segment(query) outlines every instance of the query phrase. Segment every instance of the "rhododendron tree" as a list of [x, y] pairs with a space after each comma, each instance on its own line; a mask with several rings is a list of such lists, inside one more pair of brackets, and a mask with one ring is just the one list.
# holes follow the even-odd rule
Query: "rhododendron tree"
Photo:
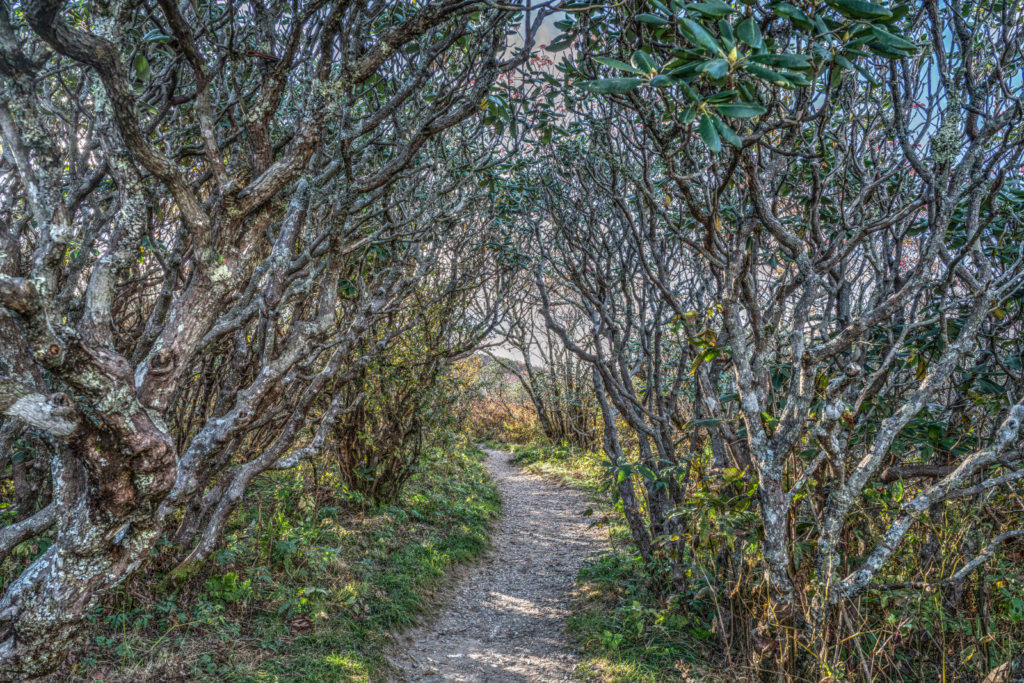
[[[457, 301], [488, 272], [488, 225], [472, 218], [489, 199], [483, 188], [503, 158], [491, 112], [480, 108], [499, 78], [525, 62], [544, 11], [524, 15], [511, 5], [443, 0], [432, 2], [113, 2], [32, 0], [0, 3], [0, 407], [5, 458], [15, 443], [25, 516], [0, 532], [2, 553], [56, 525], [53, 543], [6, 585], [0, 604], [0, 680], [25, 680], [53, 670], [73, 645], [82, 619], [101, 596], [136, 571], [161, 537], [172, 536], [186, 557], [165, 584], [170, 590], [198, 571], [254, 477], [321, 455], [329, 434], [359, 406], [346, 387], [418, 318], [397, 321], [395, 316], [428, 279], [431, 302]], [[484, 315], [466, 322], [464, 343], [487, 328]], [[32, 478], [52, 478], [52, 490], [31, 483]]]

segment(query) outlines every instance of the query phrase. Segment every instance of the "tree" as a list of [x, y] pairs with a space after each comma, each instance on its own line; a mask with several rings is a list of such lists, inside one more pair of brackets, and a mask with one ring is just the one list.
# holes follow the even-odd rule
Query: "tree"
[[[477, 349], [492, 333], [505, 312], [514, 280], [509, 275], [510, 268], [500, 257], [496, 259], [481, 245], [459, 244], [445, 240], [444, 268], [421, 281], [417, 290], [406, 301], [403, 311], [396, 311], [377, 334], [369, 334], [365, 346], [354, 353], [374, 357], [345, 387], [347, 404], [355, 407], [341, 419], [332, 438], [342, 478], [350, 489], [377, 503], [394, 503], [427, 450], [452, 448], [467, 422], [468, 403], [460, 395], [468, 390], [467, 373], [459, 362]], [[383, 344], [389, 348], [379, 353], [368, 353], [366, 347]]]
[[[254, 476], [318, 454], [328, 433], [350, 408], [343, 387], [386, 346], [365, 344], [428, 275], [445, 264], [446, 240], [482, 245], [487, 227], [466, 220], [481, 200], [479, 176], [489, 174], [503, 154], [477, 116], [496, 79], [524, 62], [543, 12], [525, 16], [484, 2], [368, 3], [364, 2], [226, 3], [30, 2], [0, 5], [0, 134], [3, 148], [0, 271], [0, 409], [6, 417], [3, 434], [38, 440], [36, 468], [47, 449], [54, 501], [28, 500], [39, 511], [2, 532], [3, 551], [57, 523], [55, 542], [8, 586], [0, 603], [0, 680], [24, 680], [52, 670], [72, 645], [81, 619], [100, 596], [134, 572], [166, 532], [185, 545], [203, 529], [200, 543], [170, 582], [172, 587], [196, 569]], [[526, 44], [500, 59], [512, 24], [521, 25]], [[313, 411], [324, 391], [331, 392], [328, 407]]]
[[[532, 405], [545, 438], [555, 443], [567, 443], [586, 448], [592, 446], [596, 439], [596, 406], [589, 388], [589, 374], [587, 366], [555, 339], [553, 332], [544, 325], [543, 318], [538, 317], [539, 303], [534, 297], [528, 296], [518, 300], [510, 312], [501, 337], [506, 348], [514, 349], [523, 358], [521, 362], [490, 354], [491, 358], [505, 370], [515, 376]], [[571, 335], [585, 345], [584, 318], [567, 308], [560, 319]], [[530, 285], [526, 282], [522, 291], [530, 292]]]
[[[1020, 23], [1006, 4], [927, 3], [885, 6], [867, 2], [666, 5], [652, 2], [579, 8], [558, 24], [575, 51], [561, 63], [562, 79], [539, 73], [534, 83], [561, 95], [568, 113], [536, 123], [553, 144], [529, 177], [544, 193], [521, 192], [526, 224], [533, 233], [538, 290], [566, 286], [593, 323], [589, 351], [560, 334], [567, 347], [592, 365], [606, 430], [605, 446], [623, 497], [634, 477], [646, 493], [650, 527], [629, 520], [641, 554], [651, 559], [660, 533], [672, 563], [689, 563], [687, 552], [670, 541], [686, 529], [659, 522], [696, 509], [688, 465], [702, 463], [700, 449], [678, 456], [674, 447], [692, 430], [709, 429], [713, 463], [732, 465], [720, 474], [741, 534], [759, 549], [753, 561], [768, 575], [766, 598], [758, 607], [751, 659], [774, 671], [832, 674], [851, 603], [882, 577], [944, 587], [953, 606], [968, 577], [1022, 530], [978, 516], [988, 501], [1012, 494], [1024, 471], [1018, 465], [1020, 333], [1021, 139]], [[704, 546], [716, 574], [738, 586], [742, 568]], [[623, 425], [639, 440], [635, 459], [619, 447]], [[909, 552], [912, 528], [932, 527], [918, 554]], [[935, 563], [940, 540], [955, 557]], [[864, 529], [864, 514], [879, 520], [883, 528]], [[850, 539], [855, 533], [869, 542], [862, 551]], [[964, 540], [988, 531], [974, 548]], [[525, 210], [540, 197], [544, 210]]]

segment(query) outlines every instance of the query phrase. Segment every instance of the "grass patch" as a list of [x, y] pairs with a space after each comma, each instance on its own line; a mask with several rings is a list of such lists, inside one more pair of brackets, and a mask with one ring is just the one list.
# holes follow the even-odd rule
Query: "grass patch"
[[526, 446], [506, 445], [506, 449], [514, 453], [513, 461], [527, 470], [559, 481], [583, 490], [598, 504], [608, 502], [607, 496], [601, 495], [601, 489], [604, 483], [604, 471], [601, 464], [605, 459], [604, 453], [565, 446], [552, 446], [540, 444], [531, 444]]
[[567, 628], [583, 649], [579, 672], [581, 680], [605, 683], [665, 683], [691, 680], [712, 683], [722, 680], [706, 663], [714, 657], [710, 628], [713, 618], [707, 604], [690, 595], [658, 598], [650, 588], [650, 582], [639, 558], [619, 506], [612, 506], [604, 485], [603, 452], [533, 443], [528, 445], [494, 444], [495, 448], [513, 452], [513, 461], [529, 471], [554, 479], [583, 491], [594, 505], [592, 519], [609, 533], [610, 550], [589, 560], [578, 576], [579, 597], [574, 601]]
[[473, 559], [490, 545], [490, 521], [500, 513], [500, 498], [483, 465], [484, 454], [469, 445], [456, 453], [434, 454], [412, 478], [397, 505], [371, 509], [310, 470], [276, 474], [254, 487], [227, 533], [224, 550], [181, 590], [162, 600], [149, 592], [168, 548], [159, 549], [149, 569], [122, 588], [90, 614], [86, 646], [75, 652], [61, 671], [49, 677], [48, 682], [206, 681], [224, 683], [246, 682], [367, 683], [394, 679], [384, 658], [391, 631], [414, 624], [452, 565]]

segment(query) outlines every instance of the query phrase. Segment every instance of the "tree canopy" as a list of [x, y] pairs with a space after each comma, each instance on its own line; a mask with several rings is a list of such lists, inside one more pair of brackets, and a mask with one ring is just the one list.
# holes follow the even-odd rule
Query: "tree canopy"
[[[395, 498], [428, 444], [441, 444], [467, 422], [458, 361], [502, 343], [525, 361], [496, 360], [520, 381], [548, 439], [604, 449], [608, 485], [651, 581], [677, 597], [708, 587], [731, 598], [717, 605], [716, 631], [725, 648], [739, 647], [767, 675], [835, 677], [849, 609], [879, 586], [927, 586], [942, 590], [948, 611], [962, 609], [967, 583], [1024, 530], [1012, 521], [1020, 506], [1024, 288], [1022, 28], [1020, 3], [808, 1], [553, 3], [527, 7], [484, 0], [350, 1], [19, 0], [0, 4], [0, 457], [11, 472], [16, 507], [0, 533], [0, 555], [44, 534], [51, 542], [18, 568], [0, 600], [0, 680], [25, 680], [53, 671], [74, 643], [88, 609], [142, 566], [164, 540], [177, 554], [159, 589], [172, 592], [196, 574], [222, 542], [225, 526], [258, 476], [343, 454], [338, 469], [347, 486], [378, 502]], [[538, 53], [537, 30], [556, 10], [558, 35]]]

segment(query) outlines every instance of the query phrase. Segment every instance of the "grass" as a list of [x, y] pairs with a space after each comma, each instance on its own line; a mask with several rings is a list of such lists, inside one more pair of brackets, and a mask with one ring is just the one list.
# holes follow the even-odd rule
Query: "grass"
[[88, 623], [88, 645], [73, 654], [65, 668], [47, 679], [52, 683], [152, 681], [344, 683], [394, 680], [385, 658], [391, 631], [413, 625], [453, 565], [473, 559], [489, 546], [490, 521], [500, 512], [500, 499], [482, 464], [484, 454], [469, 445], [455, 453], [435, 454], [410, 481], [401, 500], [389, 507], [372, 508], [313, 471], [282, 473], [254, 489], [228, 531], [224, 548], [200, 575], [171, 597], [162, 600], [146, 590], [155, 583], [165, 549], [154, 558], [151, 568], [95, 609]]
[[[612, 506], [604, 485], [603, 453], [575, 448], [536, 444], [494, 444], [496, 448], [514, 452], [514, 461], [530, 471], [582, 490], [593, 503], [592, 519], [609, 533], [610, 550], [589, 560], [577, 579], [578, 597], [574, 600], [567, 628], [583, 650], [578, 675], [582, 680], [604, 683], [661, 683], [687, 681], [713, 683], [723, 679], [707, 665], [713, 651], [710, 642], [711, 615], [704, 604], [684, 595], [663, 599], [656, 596], [638, 557], [620, 509]], [[679, 601], [685, 599], [686, 609], [680, 609]]]

